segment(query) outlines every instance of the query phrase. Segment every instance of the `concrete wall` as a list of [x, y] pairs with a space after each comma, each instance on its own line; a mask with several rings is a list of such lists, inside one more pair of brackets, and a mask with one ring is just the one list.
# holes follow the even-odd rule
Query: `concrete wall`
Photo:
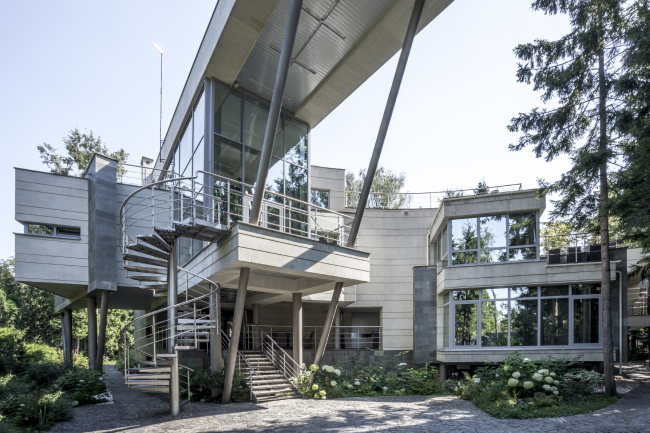
[[39, 236], [16, 233], [15, 240], [16, 280], [51, 292], [63, 296], [72, 296], [88, 286], [88, 181], [84, 179], [22, 169], [15, 169], [15, 218], [17, 222], [75, 227], [80, 227], [80, 239], [70, 239], [57, 237]]
[[344, 194], [345, 182], [345, 169], [338, 169], [315, 166], [311, 166], [310, 176], [311, 178], [311, 189], [325, 190], [330, 192], [330, 198], [329, 208], [335, 210], [345, 210], [345, 198]]
[[414, 316], [413, 323], [414, 327], [413, 331], [414, 333], [413, 359], [416, 364], [422, 364], [436, 360], [437, 334], [437, 303], [436, 287], [435, 283], [436, 279], [436, 268], [428, 267], [417, 267], [413, 269], [413, 306]]

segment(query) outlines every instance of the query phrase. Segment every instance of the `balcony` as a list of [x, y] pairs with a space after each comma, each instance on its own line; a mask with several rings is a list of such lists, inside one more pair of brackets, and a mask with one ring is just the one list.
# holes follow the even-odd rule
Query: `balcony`
[[[546, 260], [549, 265], [555, 265], [576, 263], [601, 262], [601, 249], [600, 238], [591, 234], [585, 233], [576, 233], [570, 234], [542, 236], [540, 255], [543, 260]], [[609, 248], [614, 249], [618, 247], [617, 242], [609, 242]]]

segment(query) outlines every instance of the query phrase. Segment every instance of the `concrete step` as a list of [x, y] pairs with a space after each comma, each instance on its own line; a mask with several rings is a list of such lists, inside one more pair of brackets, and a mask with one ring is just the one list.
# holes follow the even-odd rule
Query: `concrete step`
[[167, 275], [167, 269], [158, 267], [154, 267], [137, 265], [124, 265], [124, 267], [127, 271], [143, 273], [146, 273], [162, 275]]
[[146, 243], [138, 242], [138, 243], [127, 246], [126, 249], [144, 254], [155, 257], [160, 259], [169, 260], [169, 253], [158, 249]]
[[142, 368], [129, 368], [128, 371], [131, 371], [145, 373], [170, 373], [171, 371], [171, 367], [146, 367]]
[[170, 381], [168, 380], [149, 380], [151, 379], [143, 380], [139, 379], [137, 380], [127, 380], [126, 383], [128, 385], [145, 385], [149, 386], [152, 385], [169, 386]]
[[269, 396], [263, 397], [265, 396], [257, 397], [256, 399], [258, 403], [281, 400], [290, 399], [301, 399], [303, 398], [302, 394], [295, 392], [297, 393], [284, 395], [276, 396]]
[[166, 282], [167, 280], [167, 276], [165, 275], [129, 275], [128, 278], [139, 281], [149, 281], [149, 282], [153, 281]]
[[155, 380], [170, 379], [171, 374], [161, 374], [155, 373], [157, 374], [127, 374], [126, 378], [127, 378], [128, 381], [135, 380]]
[[158, 367], [165, 366], [169, 366], [173, 363], [170, 361], [158, 360], [157, 362], [151, 361], [137, 361], [138, 365], [139, 364]]
[[151, 235], [143, 235], [137, 236], [138, 242], [144, 242], [149, 244], [163, 251], [170, 252], [171, 248], [169, 244], [161, 237], [154, 231]]
[[295, 388], [291, 387], [287, 387], [274, 389], [270, 390], [262, 390], [258, 391], [254, 386], [253, 389], [253, 394], [259, 398], [259, 397], [268, 396], [287, 393], [287, 394], [296, 393], [298, 392]]
[[142, 256], [133, 254], [126, 254], [122, 257], [124, 261], [134, 262], [146, 264], [156, 266], [162, 267], [166, 269], [168, 266], [168, 261], [146, 256]]
[[283, 375], [279, 374], [275, 374], [271, 375], [265, 375], [253, 376], [253, 381], [256, 382], [274, 381], [276, 380], [281, 381], [285, 381], [286, 379]]
[[157, 393], [169, 393], [169, 386], [161, 386], [139, 385], [133, 385], [135, 386], [131, 386], [131, 388], [139, 391]]
[[286, 389], [294, 389], [292, 384], [286, 382], [282, 384], [255, 384], [253, 388], [255, 394], [259, 391], [283, 390]]

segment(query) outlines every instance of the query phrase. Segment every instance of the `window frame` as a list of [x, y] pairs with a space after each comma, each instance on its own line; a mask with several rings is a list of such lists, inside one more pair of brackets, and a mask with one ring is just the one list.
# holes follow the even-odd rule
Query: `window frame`
[[[542, 288], [549, 285], [516, 286], [508, 287], [507, 298], [483, 299], [483, 291], [495, 288], [506, 288], [502, 286], [472, 289], [462, 289], [449, 291], [449, 301], [444, 304], [449, 307], [449, 317], [447, 338], [449, 343], [448, 349], [459, 350], [533, 350], [561, 348], [581, 349], [588, 348], [602, 348], [603, 341], [602, 328], [602, 292], [597, 294], [590, 294], [574, 295], [574, 286], [586, 284], [598, 285], [598, 283], [574, 283], [565, 285], [569, 288], [568, 295], [542, 296]], [[568, 313], [568, 345], [541, 345], [542, 309], [542, 299], [567, 299], [569, 304]], [[512, 302], [517, 300], [537, 300], [537, 344], [533, 346], [511, 346], [511, 328]], [[482, 310], [483, 302], [491, 301], [508, 301], [507, 328], [507, 346], [482, 346]], [[599, 334], [598, 343], [574, 343], [575, 330], [574, 301], [578, 299], [598, 299], [598, 326]], [[458, 304], [477, 304], [476, 320], [477, 344], [472, 346], [455, 345], [455, 312]], [[529, 297], [513, 297], [512, 290], [518, 287], [535, 287], [538, 295]], [[471, 300], [454, 300], [454, 291], [473, 290], [478, 291], [478, 298]]]
[[[63, 226], [41, 223], [24, 223], [24, 234], [30, 236], [34, 236], [43, 237], [64, 239], [77, 240], [81, 240], [81, 228], [72, 226]], [[52, 227], [53, 231], [53, 234], [35, 233], [29, 231], [29, 225], [40, 225], [45, 226]], [[63, 234], [59, 233], [59, 228], [72, 229], [79, 229], [79, 235], [75, 235]]]
[[[474, 217], [465, 217], [450, 219], [447, 224], [448, 230], [448, 238], [447, 242], [448, 248], [448, 253], [446, 257], [448, 266], [460, 267], [465, 266], [490, 265], [538, 261], [540, 258], [540, 233], [539, 222], [540, 216], [539, 211], [521, 211], [499, 214], [506, 218], [506, 246], [497, 247], [481, 248], [481, 228], [480, 219], [485, 217], [500, 216], [496, 214], [491, 214]], [[522, 214], [520, 213], [534, 213], [535, 217], [535, 222], [534, 226], [536, 243], [523, 245], [510, 245], [510, 215]], [[476, 219], [477, 249], [457, 250], [453, 249], [453, 222], [468, 219]], [[502, 250], [506, 249], [506, 261], [500, 262], [481, 262], [481, 251], [487, 251]], [[526, 248], [532, 248], [535, 247], [535, 258], [524, 260], [511, 260], [511, 250]], [[454, 253], [476, 253], [477, 257], [477, 262], [473, 263], [453, 264], [453, 257]]]

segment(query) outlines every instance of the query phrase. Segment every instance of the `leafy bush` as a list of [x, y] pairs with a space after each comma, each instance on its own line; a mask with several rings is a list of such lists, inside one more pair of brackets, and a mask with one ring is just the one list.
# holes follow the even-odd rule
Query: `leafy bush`
[[472, 377], [466, 372], [463, 379], [455, 383], [446, 381], [457, 395], [472, 402], [493, 416], [500, 418], [529, 418], [574, 415], [599, 409], [615, 402], [618, 399], [592, 394], [595, 389], [602, 384], [602, 375], [576, 367], [578, 359], [571, 359], [547, 357], [537, 360], [525, 358], [518, 352], [513, 352], [500, 364], [486, 362], [484, 366], [479, 368]]
[[[398, 363], [400, 357], [409, 352], [402, 352], [392, 357], [388, 356], [382, 351], [374, 351], [374, 359], [371, 365], [361, 366], [354, 361], [347, 360], [334, 366], [322, 365], [323, 366], [312, 365], [306, 374], [302, 375], [297, 379], [296, 383], [303, 395], [317, 399], [356, 396], [401, 395], [412, 394], [427, 395], [447, 392], [438, 379], [438, 371], [428, 364], [418, 369], [408, 368], [405, 363]], [[310, 378], [313, 374], [314, 382], [310, 385]]]
[[101, 379], [101, 372], [92, 371], [82, 368], [72, 368], [66, 372], [63, 376], [59, 377], [53, 384], [53, 388], [66, 392], [70, 397], [80, 405], [84, 405], [97, 403], [99, 401], [92, 397], [106, 392], [106, 385]]
[[[191, 400], [195, 401], [221, 403], [222, 396], [225, 380], [225, 369], [217, 373], [212, 373], [208, 370], [191, 372], [190, 377], [190, 382]], [[248, 401], [250, 398], [249, 390], [244, 387], [243, 382], [244, 377], [239, 370], [235, 370], [232, 387], [231, 402], [241, 402]], [[212, 394], [213, 387], [217, 391], [214, 397]], [[185, 394], [181, 397], [187, 398]]]
[[25, 368], [25, 374], [38, 385], [43, 387], [50, 386], [61, 376], [65, 374], [70, 367], [62, 364], [49, 362], [41, 362], [30, 364]]
[[28, 343], [24, 345], [24, 353], [22, 361], [28, 363], [46, 362], [53, 363], [61, 363], [63, 358], [61, 351], [58, 348], [38, 343]]
[[23, 333], [12, 328], [4, 327], [0, 329], [0, 374], [6, 374], [20, 368], [20, 361], [24, 355], [24, 347], [22, 341]]

